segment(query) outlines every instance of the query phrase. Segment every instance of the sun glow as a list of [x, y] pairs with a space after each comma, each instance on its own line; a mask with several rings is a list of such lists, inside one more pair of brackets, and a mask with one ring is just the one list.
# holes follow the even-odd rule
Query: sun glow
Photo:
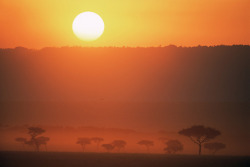
[[75, 35], [80, 39], [86, 41], [93, 41], [97, 39], [103, 34], [104, 30], [104, 23], [101, 17], [97, 14], [93, 12], [83, 12], [76, 16], [76, 17], [73, 22], [72, 28]]

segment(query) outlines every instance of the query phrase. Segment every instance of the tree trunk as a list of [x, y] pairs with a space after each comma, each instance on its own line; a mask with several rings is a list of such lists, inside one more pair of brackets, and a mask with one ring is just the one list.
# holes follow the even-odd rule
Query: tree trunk
[[122, 148], [120, 147], [118, 147], [118, 152], [119, 154]]
[[199, 144], [199, 155], [201, 155], [201, 144]]
[[33, 142], [34, 140], [34, 146], [36, 151], [39, 152], [39, 146], [36, 140], [34, 138]]
[[85, 152], [85, 145], [81, 145], [82, 147], [82, 151]]
[[99, 147], [100, 143], [98, 141], [97, 143], [97, 153], [99, 151]]
[[26, 148], [24, 143], [22, 144], [23, 148], [23, 151], [26, 151]]
[[215, 155], [215, 153], [219, 150], [214, 150], [212, 154]]
[[47, 153], [47, 145], [45, 143], [45, 149]]
[[40, 150], [39, 151], [39, 146], [40, 145], [36, 144], [36, 151], [39, 152]]
[[148, 154], [149, 152], [150, 154], [150, 150], [149, 146], [146, 146]]

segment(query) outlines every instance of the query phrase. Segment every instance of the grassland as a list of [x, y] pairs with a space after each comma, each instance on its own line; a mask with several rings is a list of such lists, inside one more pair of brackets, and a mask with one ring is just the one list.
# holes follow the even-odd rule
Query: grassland
[[123, 154], [101, 153], [81, 153], [59, 152], [0, 152], [0, 166], [3, 167], [197, 167], [250, 167], [250, 157], [228, 156], [205, 156], [183, 155], [176, 155], [168, 156], [170, 155], [152, 154]]

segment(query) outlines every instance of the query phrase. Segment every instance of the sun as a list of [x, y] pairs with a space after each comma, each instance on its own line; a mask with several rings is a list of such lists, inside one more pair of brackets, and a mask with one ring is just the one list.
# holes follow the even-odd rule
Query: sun
[[89, 12], [89, 11], [87, 12], [83, 12], [76, 16], [73, 22], [72, 27], [74, 34], [80, 39], [84, 41], [93, 41], [97, 39], [103, 34], [104, 30], [104, 23], [101, 17], [97, 14], [93, 12]]

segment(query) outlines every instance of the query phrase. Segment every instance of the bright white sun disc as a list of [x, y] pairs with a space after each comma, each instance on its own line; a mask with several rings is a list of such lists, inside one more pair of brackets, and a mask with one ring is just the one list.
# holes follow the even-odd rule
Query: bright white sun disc
[[86, 41], [91, 41], [95, 40], [101, 36], [103, 34], [104, 30], [104, 23], [101, 17], [97, 14], [93, 12], [83, 12], [76, 16], [76, 17], [73, 22], [72, 27], [74, 34], [80, 39]]

